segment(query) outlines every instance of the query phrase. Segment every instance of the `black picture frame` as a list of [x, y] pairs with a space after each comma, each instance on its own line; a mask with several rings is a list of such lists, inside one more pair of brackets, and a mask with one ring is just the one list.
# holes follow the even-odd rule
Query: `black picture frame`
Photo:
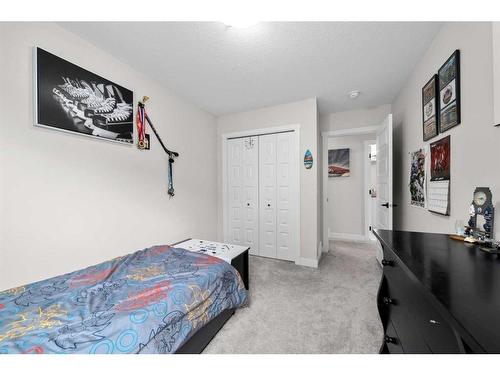
[[460, 50], [455, 50], [453, 53], [441, 67], [438, 72], [439, 86], [439, 132], [442, 133], [460, 124], [461, 122], [461, 104], [460, 81]]
[[440, 119], [439, 102], [437, 99], [438, 87], [438, 75], [434, 74], [432, 78], [422, 87], [422, 115], [423, 137], [423, 141], [427, 141], [437, 136], [439, 132], [439, 117]]
[[126, 88], [38, 47], [33, 47], [34, 98], [34, 125], [40, 127], [81, 135], [96, 139], [101, 139], [129, 145], [133, 145], [133, 130], [134, 126], [133, 105], [133, 92]]

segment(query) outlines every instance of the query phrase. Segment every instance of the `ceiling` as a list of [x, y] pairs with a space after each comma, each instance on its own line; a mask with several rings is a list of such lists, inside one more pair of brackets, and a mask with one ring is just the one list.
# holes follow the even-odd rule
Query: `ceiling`
[[[112, 54], [124, 62], [161, 83], [180, 96], [214, 115], [219, 115], [290, 102], [312, 97], [318, 97], [320, 114], [371, 107], [391, 103], [440, 28], [442, 23], [420, 22], [264, 22], [245, 29], [229, 28], [220, 22], [65, 22], [60, 25]], [[348, 92], [356, 89], [362, 93], [355, 101], [348, 97]]]

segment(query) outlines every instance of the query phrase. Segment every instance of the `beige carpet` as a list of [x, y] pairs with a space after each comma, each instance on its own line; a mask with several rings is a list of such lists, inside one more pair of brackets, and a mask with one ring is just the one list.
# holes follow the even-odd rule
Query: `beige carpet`
[[248, 307], [238, 310], [207, 347], [203, 353], [377, 353], [382, 341], [383, 333], [376, 305], [376, 295], [381, 275], [381, 270], [375, 259], [375, 247], [371, 244], [336, 242], [330, 242], [330, 252], [323, 255], [318, 269], [298, 266], [293, 263], [251, 256], [250, 261], [250, 303]]

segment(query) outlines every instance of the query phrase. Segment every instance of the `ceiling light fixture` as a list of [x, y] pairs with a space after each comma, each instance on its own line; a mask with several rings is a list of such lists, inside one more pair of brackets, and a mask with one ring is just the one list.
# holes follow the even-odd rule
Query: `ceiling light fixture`
[[349, 92], [348, 95], [350, 99], [355, 99], [359, 97], [360, 93], [360, 91], [358, 90], [353, 90]]
[[249, 28], [256, 25], [258, 21], [251, 19], [239, 18], [238, 20], [237, 18], [230, 21], [222, 21], [227, 27], [232, 28], [239, 28], [237, 29]]

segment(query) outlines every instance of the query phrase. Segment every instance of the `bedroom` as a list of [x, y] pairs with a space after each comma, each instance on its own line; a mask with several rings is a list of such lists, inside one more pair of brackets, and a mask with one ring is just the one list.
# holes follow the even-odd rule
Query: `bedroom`
[[[100, 22], [85, 14], [79, 21], [61, 13], [54, 22], [0, 22], [1, 90], [2, 129], [0, 163], [0, 352], [5, 353], [98, 353], [313, 354], [409, 352], [499, 352], [493, 334], [471, 319], [459, 302], [439, 299], [456, 296], [452, 276], [460, 274], [467, 299], [496, 306], [498, 300], [488, 294], [473, 297], [473, 283], [455, 269], [437, 298], [424, 288], [423, 301], [438, 299], [432, 306], [457, 335], [456, 346], [434, 347], [429, 339], [414, 339], [417, 323], [409, 325], [413, 304], [403, 316], [393, 315], [394, 259], [388, 260], [403, 244], [411, 249], [414, 242], [432, 242], [424, 256], [431, 257], [439, 238], [393, 237], [382, 230], [458, 235], [470, 222], [470, 206], [477, 186], [478, 206], [492, 208], [499, 188], [495, 170], [498, 129], [494, 125], [500, 91], [495, 86], [497, 22], [341, 22], [256, 22], [244, 28], [218, 17], [179, 22]], [[457, 104], [459, 119], [447, 117], [428, 136], [423, 89], [451, 63], [455, 68], [453, 94], [445, 98]], [[350, 233], [349, 209], [360, 219], [366, 201], [362, 142], [377, 144], [377, 166], [372, 220], [366, 238], [333, 238], [329, 234]], [[439, 252], [422, 273], [405, 266], [413, 283], [438, 277], [447, 263]], [[328, 150], [349, 149], [342, 157], [342, 177], [327, 177]], [[493, 211], [476, 211], [486, 232], [482, 241], [494, 247]], [[362, 197], [354, 203], [335, 186], [354, 182]], [[480, 270], [489, 273], [484, 282], [495, 286], [498, 273], [488, 263], [479, 263]], [[365, 134], [356, 145], [346, 141], [351, 131]], [[481, 316], [488, 322], [495, 308], [484, 308]], [[496, 257], [492, 255], [477, 252], [480, 262]], [[434, 160], [444, 172], [434, 179]], [[411, 292], [414, 286], [398, 275]], [[364, 231], [366, 219], [355, 222]], [[450, 242], [453, 249], [465, 243]], [[458, 271], [470, 271], [464, 263]], [[422, 194], [413, 193], [422, 184]]]

